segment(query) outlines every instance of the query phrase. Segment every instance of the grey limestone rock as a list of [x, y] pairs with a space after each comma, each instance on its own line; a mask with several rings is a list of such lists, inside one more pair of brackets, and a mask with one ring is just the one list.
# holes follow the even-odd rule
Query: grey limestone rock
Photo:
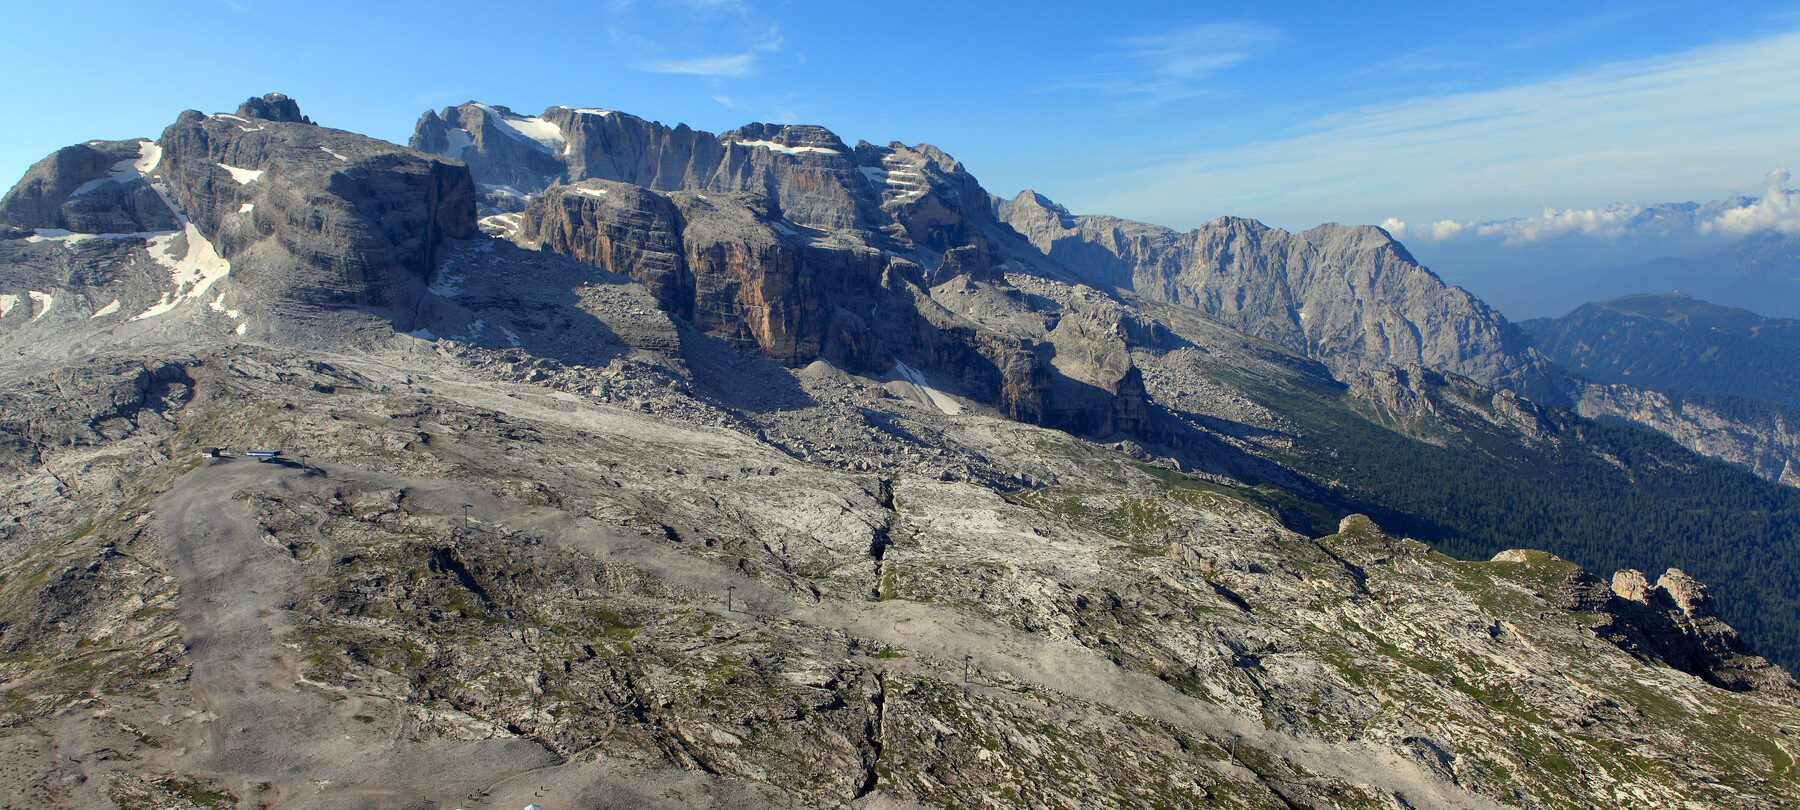
[[1445, 284], [1379, 228], [1328, 224], [1294, 235], [1251, 220], [1225, 217], [1187, 233], [1107, 216], [1077, 216], [1035, 192], [1025, 191], [1012, 200], [995, 202], [995, 212], [1048, 256], [1095, 283], [1127, 288], [1148, 299], [1189, 305], [1244, 331], [1323, 361], [1341, 376], [1374, 364], [1426, 366], [1468, 377], [1493, 388], [1508, 387], [1550, 403], [1562, 401], [1558, 370], [1532, 350], [1515, 327], [1473, 295]]
[[[999, 330], [946, 308], [937, 300], [955, 292], [927, 291], [923, 268], [875, 247], [855, 233], [814, 230], [777, 217], [775, 200], [755, 194], [657, 192], [626, 184], [589, 180], [570, 186], [554, 186], [535, 196], [525, 210], [517, 236], [521, 244], [546, 249], [631, 277], [649, 287], [661, 307], [734, 346], [798, 368], [821, 358], [847, 370], [884, 375], [900, 363], [931, 376], [943, 387], [1025, 421], [1063, 428], [1079, 435], [1155, 434], [1140, 373], [1133, 367], [1127, 336], [1143, 340], [1158, 328], [1091, 289], [1080, 311], [1048, 329], [1041, 321], [1034, 331]], [[975, 256], [983, 249], [960, 245], [948, 255]], [[983, 273], [988, 285], [1010, 290], [1005, 281]], [[970, 273], [961, 273], [948, 286], [972, 284]]]
[[57, 229], [83, 233], [122, 234], [174, 230], [180, 227], [178, 218], [143, 179], [137, 164], [145, 160], [144, 153], [148, 140], [94, 141], [60, 149], [32, 166], [27, 173], [0, 201], [0, 223], [26, 229]]
[[1800, 414], [1779, 404], [1646, 390], [1626, 384], [1589, 384], [1577, 388], [1576, 410], [1585, 417], [1624, 419], [1661, 432], [1691, 450], [1743, 466], [1767, 479], [1791, 485], [1800, 485]]
[[376, 306], [402, 310], [412, 305], [434, 263], [439, 241], [471, 234], [475, 229], [475, 192], [463, 165], [356, 134], [307, 124], [188, 111], [158, 141], [170, 197], [232, 266], [234, 286], [255, 301], [325, 307]]
[[465, 161], [488, 195], [529, 195], [555, 184], [597, 179], [628, 183], [655, 190], [756, 194], [773, 200], [778, 217], [807, 227], [864, 232], [906, 253], [921, 247], [938, 258], [951, 249], [973, 245], [984, 249], [988, 231], [996, 225], [981, 188], [959, 163], [933, 147], [859, 143], [853, 149], [824, 127], [757, 123], [717, 135], [680, 125], [672, 128], [613, 110], [552, 107], [537, 116], [522, 116], [502, 106], [470, 103], [421, 116], [410, 143], [414, 148]]
[[254, 118], [279, 122], [312, 124], [310, 118], [302, 115], [298, 103], [284, 94], [270, 93], [259, 98], [253, 97], [241, 104], [236, 114], [241, 117]]

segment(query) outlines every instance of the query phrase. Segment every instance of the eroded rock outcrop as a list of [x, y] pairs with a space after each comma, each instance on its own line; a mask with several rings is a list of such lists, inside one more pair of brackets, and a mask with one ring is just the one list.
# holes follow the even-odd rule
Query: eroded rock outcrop
[[1641, 571], [1627, 569], [1615, 573], [1610, 586], [1616, 598], [1608, 607], [1615, 620], [1614, 627], [1635, 645], [1669, 665], [1733, 691], [1774, 690], [1792, 693], [1797, 687], [1791, 675], [1754, 652], [1731, 627], [1713, 613], [1713, 603], [1704, 586], [1680, 570], [1670, 568], [1652, 585]]
[[253, 97], [241, 104], [235, 113], [241, 117], [289, 123], [313, 123], [308, 117], [302, 114], [296, 101], [283, 94], [277, 93], [269, 93], [259, 98]]
[[1733, 628], [1717, 617], [1705, 586], [1673, 567], [1652, 583], [1640, 570], [1625, 569], [1615, 572], [1609, 582], [1543, 551], [1503, 551], [1493, 561], [1524, 563], [1547, 573], [1543, 581], [1553, 584], [1541, 594], [1564, 610], [1598, 616], [1592, 627], [1598, 636], [1637, 656], [1658, 660], [1722, 688], [1738, 691], [1759, 690], [1795, 694], [1796, 683], [1786, 671], [1754, 652]]

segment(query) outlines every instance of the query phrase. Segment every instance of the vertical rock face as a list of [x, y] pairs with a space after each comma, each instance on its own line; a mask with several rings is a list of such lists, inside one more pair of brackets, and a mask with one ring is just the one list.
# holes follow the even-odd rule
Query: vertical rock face
[[524, 213], [520, 239], [579, 261], [628, 276], [646, 285], [664, 310], [692, 320], [694, 308], [694, 279], [686, 266], [681, 239], [683, 224], [679, 213], [667, 197], [628, 184], [588, 181], [579, 186], [556, 187], [556, 191], [532, 198]]
[[775, 216], [808, 227], [859, 232], [905, 253], [920, 247], [938, 257], [957, 247], [977, 246], [986, 259], [986, 228], [996, 224], [979, 184], [953, 159], [933, 147], [877, 146], [860, 142], [853, 150], [822, 126], [754, 124], [718, 135], [678, 126], [671, 128], [614, 110], [551, 107], [538, 116], [522, 116], [505, 107], [472, 102], [422, 116], [409, 143], [413, 148], [466, 162], [489, 203], [496, 210], [518, 210], [517, 199], [557, 184], [591, 179], [617, 181], [655, 190], [754, 194], [771, 199]]
[[[1018, 420], [1070, 426], [1079, 432], [1112, 431], [1111, 400], [1071, 399], [1052, 409], [1052, 370], [1048, 356], [1022, 340], [992, 333], [939, 307], [924, 289], [924, 272], [917, 264], [875, 248], [855, 236], [801, 230], [777, 217], [774, 199], [750, 194], [663, 193], [624, 183], [588, 180], [573, 185], [552, 187], [533, 197], [523, 213], [517, 240], [631, 277], [649, 287], [661, 308], [738, 347], [795, 367], [823, 358], [846, 370], [883, 375], [898, 361], [927, 372], [948, 389], [993, 406]], [[1074, 415], [1085, 408], [1098, 411], [1093, 417]]]
[[1342, 376], [1374, 364], [1415, 365], [1452, 372], [1492, 387], [1508, 387], [1552, 403], [1563, 400], [1552, 368], [1530, 349], [1516, 328], [1470, 293], [1444, 284], [1380, 229], [1329, 224], [1294, 235], [1244, 218], [1222, 218], [1188, 233], [1112, 217], [1076, 215], [1029, 190], [1010, 201], [995, 202], [996, 213], [1053, 260], [1097, 283], [1131, 289], [1150, 299], [1189, 305], [1244, 331], [1320, 360]]
[[930, 145], [847, 146], [834, 133], [817, 126], [752, 124], [717, 136], [679, 126], [671, 128], [612, 110], [551, 107], [538, 116], [522, 116], [504, 107], [471, 103], [423, 115], [410, 142], [414, 148], [465, 161], [481, 189], [485, 213], [522, 212], [519, 241], [628, 275], [650, 286], [661, 307], [730, 342], [792, 366], [822, 358], [852, 370], [885, 375], [897, 361], [1022, 420], [1101, 437], [1146, 428], [1152, 420], [1140, 372], [1132, 366], [1130, 342], [1145, 331], [1112, 315], [1090, 323], [1078, 317], [1031, 335], [997, 334], [932, 302], [928, 289], [959, 279], [1004, 287], [1013, 261], [1036, 254], [994, 215], [986, 193], [955, 159]]
[[[475, 192], [465, 167], [360, 135], [303, 123], [188, 111], [157, 142], [169, 197], [231, 264], [237, 289], [257, 300], [329, 307], [354, 306], [406, 307], [415, 298], [433, 264], [437, 244], [443, 238], [464, 236], [474, 231]], [[273, 103], [276, 114], [291, 118], [298, 111], [287, 104]]]
[[1769, 480], [1800, 486], [1800, 479], [1791, 472], [1800, 456], [1800, 413], [1786, 406], [1744, 398], [1662, 393], [1622, 384], [1589, 384], [1580, 387], [1575, 406], [1580, 415], [1595, 419], [1616, 418], [1640, 424], [1662, 433], [1694, 451], [1740, 465]]
[[475, 104], [467, 104], [460, 107], [447, 108], [442, 117], [429, 111], [421, 118], [409, 143], [412, 148], [462, 161], [468, 165], [472, 175], [486, 193], [498, 195], [501, 200], [534, 192], [565, 178], [567, 173], [557, 154], [561, 149], [557, 144], [533, 140], [506, 122], [525, 120], [503, 107], [496, 108]]

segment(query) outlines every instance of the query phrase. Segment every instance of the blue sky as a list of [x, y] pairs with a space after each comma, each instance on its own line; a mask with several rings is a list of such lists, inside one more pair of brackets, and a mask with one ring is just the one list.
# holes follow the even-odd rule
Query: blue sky
[[1385, 4], [1369, 10], [1342, 3], [825, 3], [752, 0], [599, 0], [513, 3], [190, 0], [182, 4], [16, 2], [0, 35], [0, 108], [7, 111], [0, 165], [6, 184], [54, 148], [88, 139], [155, 136], [185, 108], [227, 112], [252, 93], [286, 92], [320, 123], [404, 142], [421, 111], [475, 99], [533, 113], [553, 104], [607, 107], [716, 132], [756, 120], [825, 124], [848, 140], [932, 142], [961, 160], [992, 191], [1006, 196], [1031, 187], [1082, 213], [1110, 213], [1185, 228], [1230, 213], [1297, 230], [1328, 220], [1354, 223], [1484, 221], [1620, 202], [1702, 201], [1761, 190], [1771, 169], [1800, 162], [1800, 15], [1791, 2], [1700, 3], [1648, 0], [1626, 3]]

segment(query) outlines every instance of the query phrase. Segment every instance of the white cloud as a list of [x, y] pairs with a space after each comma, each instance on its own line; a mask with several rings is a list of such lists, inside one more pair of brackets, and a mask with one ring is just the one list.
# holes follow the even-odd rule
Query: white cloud
[[1103, 57], [1113, 64], [1105, 69], [1080, 76], [1058, 85], [1055, 89], [1087, 89], [1159, 103], [1193, 97], [1206, 92], [1205, 80], [1215, 73], [1245, 61], [1281, 36], [1278, 30], [1261, 24], [1241, 23], [1210, 23], [1161, 34], [1117, 40], [1113, 51]]
[[1716, 231], [1733, 235], [1743, 235], [1762, 230], [1777, 230], [1787, 233], [1800, 233], [1800, 194], [1782, 187], [1792, 178], [1787, 168], [1782, 166], [1769, 174], [1762, 197], [1750, 204], [1724, 211], [1701, 225], [1700, 232], [1704, 234]]
[[1467, 229], [1469, 225], [1449, 219], [1414, 227], [1396, 218], [1390, 217], [1382, 222], [1381, 227], [1397, 239], [1401, 240], [1421, 238], [1428, 238], [1439, 241], [1453, 237]]
[[639, 68], [648, 72], [674, 74], [683, 74], [709, 76], [742, 76], [750, 70], [755, 54], [747, 53], [729, 55], [701, 57], [682, 60], [661, 61], [642, 63]]
[[[1616, 238], [1632, 232], [1635, 221], [1646, 209], [1640, 205], [1622, 203], [1595, 208], [1558, 210], [1547, 206], [1539, 216], [1489, 222], [1470, 226], [1478, 235], [1490, 237], [1499, 236], [1509, 243], [1528, 242], [1561, 235], [1578, 234], [1591, 237]], [[1453, 233], [1442, 236], [1434, 234], [1433, 238], [1446, 238]]]
[[782, 52], [786, 42], [778, 25], [768, 22], [744, 0], [614, 0], [609, 4], [612, 18], [608, 30], [615, 46], [629, 54], [637, 69], [648, 72], [721, 78], [745, 76], [757, 72], [760, 56]]
[[741, 107], [735, 100], [728, 96], [721, 94], [712, 95], [713, 100], [731, 110], [736, 110]]
[[1329, 220], [1372, 222], [1397, 211], [1401, 218], [1474, 220], [1537, 207], [1546, 199], [1595, 208], [1591, 222], [1560, 211], [1552, 227], [1604, 227], [1606, 198], [1651, 200], [1717, 197], [1730, 193], [1721, 181], [1760, 172], [1794, 148], [1800, 111], [1800, 31], [1584, 70], [1555, 80], [1478, 92], [1423, 96], [1402, 102], [1363, 107], [1319, 119], [1291, 137], [1178, 156], [1125, 177], [1111, 177], [1080, 205], [1175, 224], [1193, 224], [1223, 213], [1260, 217], [1293, 227]]
[[1770, 171], [1760, 198], [1733, 197], [1700, 205], [1616, 203], [1597, 207], [1561, 209], [1546, 207], [1538, 216], [1478, 222], [1446, 219], [1424, 226], [1412, 226], [1397, 217], [1388, 217], [1381, 225], [1398, 239], [1440, 242], [1451, 240], [1498, 239], [1509, 246], [1566, 236], [1577, 236], [1600, 240], [1702, 236], [1741, 236], [1761, 230], [1777, 230], [1790, 233], [1800, 232], [1800, 194], [1783, 187], [1792, 177], [1785, 167]]

